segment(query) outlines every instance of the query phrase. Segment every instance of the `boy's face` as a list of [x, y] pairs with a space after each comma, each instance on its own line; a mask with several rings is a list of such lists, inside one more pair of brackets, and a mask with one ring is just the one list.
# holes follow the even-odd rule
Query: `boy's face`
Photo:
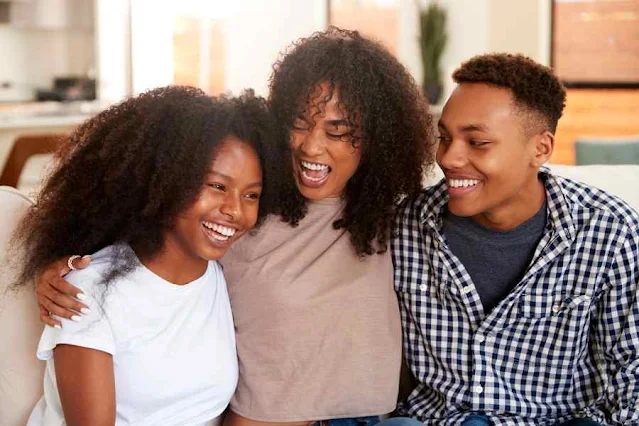
[[548, 131], [533, 132], [525, 129], [535, 127], [533, 123], [526, 123], [534, 117], [515, 106], [511, 90], [481, 83], [462, 83], [454, 91], [444, 107], [439, 124], [439, 147], [437, 153], [437, 162], [445, 174], [448, 186], [449, 200], [448, 209], [454, 215], [468, 217], [491, 229], [504, 230], [512, 229], [534, 215], [542, 205], [546, 191], [537, 176], [539, 168], [552, 154], [553, 136]]

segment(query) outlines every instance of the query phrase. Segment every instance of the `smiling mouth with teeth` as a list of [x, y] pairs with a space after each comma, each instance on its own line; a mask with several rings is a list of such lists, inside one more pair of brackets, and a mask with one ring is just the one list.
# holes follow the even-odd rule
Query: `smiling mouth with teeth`
[[473, 187], [477, 185], [480, 181], [479, 180], [471, 179], [448, 179], [447, 182], [449, 188], [464, 188]]
[[215, 240], [221, 242], [225, 242], [230, 240], [234, 236], [237, 231], [237, 229], [230, 227], [221, 225], [213, 222], [203, 221], [202, 223], [208, 235]]
[[312, 183], [318, 183], [322, 182], [327, 179], [328, 176], [332, 169], [327, 165], [318, 163], [313, 163], [305, 161], [300, 161], [301, 166], [301, 174], [303, 179], [311, 182]]

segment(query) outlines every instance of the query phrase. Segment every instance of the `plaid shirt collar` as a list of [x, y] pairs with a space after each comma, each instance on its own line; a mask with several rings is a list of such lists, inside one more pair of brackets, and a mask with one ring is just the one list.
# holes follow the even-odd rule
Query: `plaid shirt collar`
[[[572, 218], [572, 207], [562, 186], [555, 176], [551, 174], [549, 169], [542, 167], [539, 172], [539, 176], [545, 184], [547, 199], [547, 230], [554, 234], [559, 230], [569, 239], [573, 239], [576, 231]], [[423, 207], [420, 214], [420, 220], [427, 230], [436, 230], [440, 238], [443, 225], [443, 219], [446, 212], [449, 198], [445, 179], [442, 179], [433, 189], [432, 195], [424, 201]]]

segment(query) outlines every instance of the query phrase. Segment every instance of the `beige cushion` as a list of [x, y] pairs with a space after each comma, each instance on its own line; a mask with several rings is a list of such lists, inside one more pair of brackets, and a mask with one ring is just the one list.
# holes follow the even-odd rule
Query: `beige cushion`
[[0, 426], [24, 426], [33, 407], [42, 394], [44, 367], [45, 363], [36, 359], [36, 349], [43, 327], [40, 322], [32, 282], [17, 293], [7, 291], [15, 276], [8, 264], [9, 242], [11, 235], [21, 217], [32, 204], [31, 200], [15, 189], [2, 186], [0, 192], [0, 273]]

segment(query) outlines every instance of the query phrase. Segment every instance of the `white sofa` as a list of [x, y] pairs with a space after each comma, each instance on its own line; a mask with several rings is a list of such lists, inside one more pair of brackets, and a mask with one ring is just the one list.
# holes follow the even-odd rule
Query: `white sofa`
[[[42, 393], [42, 380], [44, 364], [36, 359], [35, 354], [42, 326], [39, 322], [37, 309], [32, 286], [26, 286], [19, 294], [6, 297], [3, 290], [12, 279], [5, 274], [0, 274], [0, 381], [0, 426], [23, 426], [32, 408]], [[605, 189], [629, 202], [635, 209], [639, 211], [639, 166], [551, 166], [555, 173]], [[5, 265], [9, 236], [20, 218], [32, 203], [28, 198], [12, 188], [0, 187], [0, 221], [3, 225], [0, 229], [0, 265]], [[436, 183], [442, 176], [441, 171], [436, 170], [424, 180], [426, 185]]]
[[16, 293], [8, 288], [15, 280], [15, 271], [8, 265], [9, 257], [18, 254], [8, 249], [11, 235], [21, 217], [33, 203], [28, 197], [11, 187], [0, 186], [0, 264], [0, 426], [24, 426], [33, 407], [42, 393], [44, 367], [44, 363], [38, 360], [35, 355], [38, 341], [43, 328], [38, 319], [38, 311], [34, 295], [34, 288], [31, 282]]

